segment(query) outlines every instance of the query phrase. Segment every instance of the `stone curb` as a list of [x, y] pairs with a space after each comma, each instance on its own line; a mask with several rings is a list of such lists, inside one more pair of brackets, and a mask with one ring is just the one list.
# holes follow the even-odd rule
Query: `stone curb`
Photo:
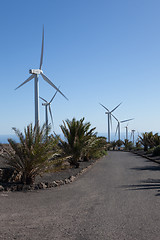
[[96, 159], [94, 163], [93, 161], [90, 165], [83, 169], [74, 176], [75, 175], [69, 176], [71, 177], [64, 179], [66, 180], [58, 180], [51, 182], [40, 182], [36, 184], [30, 185], [18, 184], [14, 184], [14, 183], [9, 185], [9, 184], [4, 185], [0, 185], [0, 192], [5, 191], [24, 191], [24, 192], [29, 191], [37, 190], [42, 189], [46, 189], [54, 187], [58, 187], [63, 185], [71, 183], [77, 179], [80, 176], [93, 166], [96, 162], [100, 160], [99, 158], [97, 161]]

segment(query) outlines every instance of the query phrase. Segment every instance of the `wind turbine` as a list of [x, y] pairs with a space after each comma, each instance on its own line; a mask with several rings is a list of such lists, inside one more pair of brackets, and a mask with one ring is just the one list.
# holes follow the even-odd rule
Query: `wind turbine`
[[131, 138], [133, 135], [133, 147], [134, 145], [134, 136], [135, 130], [133, 130], [135, 129], [131, 130]]
[[126, 130], [126, 138], [128, 141], [128, 123], [126, 127], [125, 126]]
[[68, 100], [68, 99], [54, 84], [49, 80], [47, 76], [44, 75], [42, 69], [43, 57], [44, 41], [44, 27], [43, 25], [42, 38], [42, 45], [41, 52], [40, 65], [39, 69], [30, 69], [29, 72], [32, 75], [15, 89], [15, 90], [19, 88], [34, 78], [34, 86], [35, 102], [35, 125], [38, 125], [39, 123], [39, 83], [38, 78], [40, 74], [44, 80], [54, 88], [64, 97]]
[[41, 97], [38, 97], [44, 101], [44, 103], [42, 103], [42, 106], [45, 106], [45, 111], [46, 123], [46, 127], [48, 130], [48, 107], [49, 109], [50, 115], [52, 123], [52, 127], [53, 125], [53, 118], [50, 105], [53, 100], [55, 97], [58, 91], [56, 91], [56, 92], [52, 98], [48, 103], [47, 100]]
[[118, 104], [115, 108], [110, 111], [109, 110], [109, 109], [105, 107], [105, 106], [100, 103], [99, 104], [104, 108], [106, 108], [104, 109], [108, 111], [104, 113], [107, 114], [108, 114], [108, 142], [110, 142], [110, 124], [112, 124], [111, 119], [111, 114], [113, 117], [112, 113], [123, 103]]
[[118, 122], [116, 130], [116, 134], [118, 130], [118, 140], [120, 140], [120, 124], [126, 122], [133, 120], [134, 118], [120, 121], [112, 114], [112, 115], [116, 120]]

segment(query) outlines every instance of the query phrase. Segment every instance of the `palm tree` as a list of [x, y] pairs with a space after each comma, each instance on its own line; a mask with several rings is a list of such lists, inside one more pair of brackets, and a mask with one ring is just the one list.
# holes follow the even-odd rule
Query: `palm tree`
[[121, 140], [117, 140], [116, 143], [117, 147], [118, 145], [118, 150], [120, 150], [120, 148], [123, 144], [123, 141]]
[[132, 141], [127, 140], [129, 139], [125, 139], [125, 141], [123, 143], [125, 147], [123, 148], [126, 150], [131, 150], [133, 148], [133, 144]]
[[157, 132], [156, 134], [155, 132], [154, 137], [154, 146], [159, 146], [160, 144], [160, 137]]
[[136, 143], [136, 150], [138, 150], [142, 149], [142, 145], [139, 139], [138, 140]]
[[155, 143], [154, 142], [154, 135], [152, 131], [148, 133], [148, 142], [150, 150], [152, 148], [153, 148]]
[[151, 135], [150, 136], [150, 140], [147, 132], [143, 133], [142, 132], [142, 136], [139, 136], [139, 141], [144, 147], [144, 151], [148, 151], [149, 145], [150, 145]]
[[114, 151], [117, 145], [116, 141], [115, 140], [111, 142], [110, 145], [113, 149], [113, 151]]
[[40, 125], [36, 125], [34, 128], [30, 123], [24, 130], [24, 134], [14, 127], [13, 129], [15, 132], [19, 139], [19, 143], [16, 142], [12, 139], [8, 139], [9, 144], [11, 148], [11, 150], [5, 149], [5, 159], [7, 160], [7, 164], [15, 169], [17, 173], [21, 174], [21, 182], [25, 184], [31, 184], [33, 183], [36, 176], [44, 172], [46, 165], [46, 163], [53, 153], [53, 141], [50, 140], [46, 138], [48, 130], [44, 124], [41, 129]]
[[64, 135], [65, 139], [64, 142], [61, 138], [60, 140], [60, 144], [62, 148], [64, 151], [64, 153], [70, 155], [71, 157], [70, 163], [76, 166], [77, 167], [79, 167], [79, 165], [78, 161], [80, 158], [83, 150], [89, 142], [92, 137], [96, 136], [96, 133], [94, 133], [95, 128], [91, 128], [90, 130], [91, 124], [88, 122], [84, 123], [84, 118], [77, 120], [74, 117], [71, 121], [68, 119], [64, 122], [63, 120], [63, 125], [60, 125], [60, 127]]

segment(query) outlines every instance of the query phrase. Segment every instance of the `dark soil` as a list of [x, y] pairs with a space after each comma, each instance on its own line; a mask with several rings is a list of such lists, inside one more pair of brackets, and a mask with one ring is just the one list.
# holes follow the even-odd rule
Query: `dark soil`
[[71, 176], [75, 176], [84, 169], [88, 167], [90, 165], [95, 162], [95, 160], [91, 160], [87, 162], [80, 162], [79, 168], [75, 168], [74, 166], [70, 168], [56, 172], [50, 173], [46, 173], [42, 175], [44, 176], [37, 176], [35, 182], [35, 183], [42, 182], [52, 182], [58, 180], [64, 180], [70, 178]]

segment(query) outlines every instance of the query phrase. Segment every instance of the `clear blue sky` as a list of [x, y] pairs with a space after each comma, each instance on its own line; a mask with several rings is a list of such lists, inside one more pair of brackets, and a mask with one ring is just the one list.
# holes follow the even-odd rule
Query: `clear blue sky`
[[[1, 71], [0, 104], [1, 108], [0, 127], [0, 134], [13, 134], [12, 126], [22, 130], [28, 124], [34, 121], [34, 80], [15, 91], [14, 89], [29, 77], [29, 68], [39, 68], [42, 36], [42, 27], [44, 23], [45, 33], [43, 71], [56, 86], [61, 86], [61, 91], [69, 98], [68, 102], [58, 93], [51, 107], [54, 119], [54, 131], [60, 133], [59, 125], [66, 119], [75, 117], [79, 119], [83, 117], [97, 128], [97, 132], [107, 132], [107, 117], [104, 113], [104, 109], [99, 105], [99, 101], [108, 108], [112, 109], [121, 102], [124, 102], [115, 112], [115, 116], [120, 120], [135, 118], [135, 120], [129, 123], [129, 129], [134, 129], [139, 132], [149, 131], [160, 132], [160, 126], [160, 13], [160, 0], [154, 0], [78, 0], [29, 0], [25, 1], [19, 0], [1, 1], [0, 12], [0, 67]], [[55, 92], [40, 76], [40, 95], [49, 101]], [[44, 111], [40, 100], [40, 120], [41, 124], [45, 122]], [[116, 122], [113, 122], [113, 131], [115, 131]]]

